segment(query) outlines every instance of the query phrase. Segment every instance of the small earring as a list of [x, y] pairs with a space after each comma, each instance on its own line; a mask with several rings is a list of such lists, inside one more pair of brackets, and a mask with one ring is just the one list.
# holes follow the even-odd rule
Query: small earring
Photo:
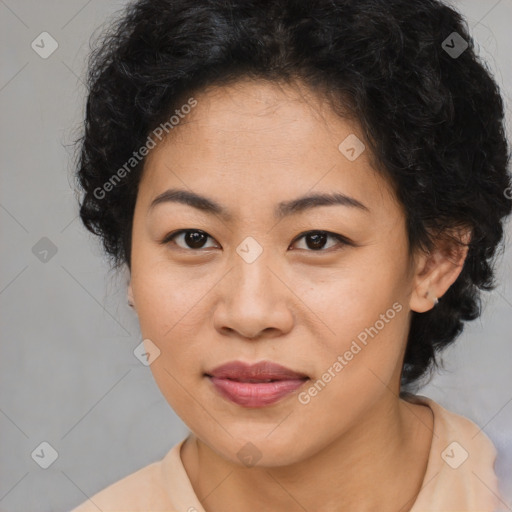
[[134, 308], [134, 303], [130, 300], [128, 298], [128, 303], [129, 307]]
[[[439, 302], [439, 299], [436, 297], [434, 295], [432, 299], [431, 299], [435, 307]], [[430, 296], [430, 291], [427, 291], [425, 295], [425, 298], [427, 298], [429, 294]]]

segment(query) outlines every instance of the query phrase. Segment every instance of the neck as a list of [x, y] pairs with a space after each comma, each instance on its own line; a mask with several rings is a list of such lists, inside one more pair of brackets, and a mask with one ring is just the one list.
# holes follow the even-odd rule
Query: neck
[[431, 445], [433, 422], [432, 412], [428, 407], [403, 401], [390, 394], [390, 400], [375, 407], [350, 430], [344, 433], [319, 452], [308, 458], [291, 465], [270, 468], [260, 467], [244, 468], [221, 457], [192, 434], [183, 445], [181, 454], [182, 460], [193, 487], [207, 512], [218, 512], [229, 509], [245, 512], [252, 512], [256, 507], [270, 512], [286, 510], [291, 512], [320, 510], [327, 512], [346, 510], [361, 512], [372, 510], [406, 512], [412, 507], [423, 481]]

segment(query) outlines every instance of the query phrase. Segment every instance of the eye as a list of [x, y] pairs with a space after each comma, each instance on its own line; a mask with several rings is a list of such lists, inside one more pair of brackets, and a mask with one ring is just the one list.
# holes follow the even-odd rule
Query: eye
[[[205, 246], [207, 239], [212, 237], [202, 230], [194, 229], [188, 229], [184, 230], [179, 230], [168, 234], [160, 243], [166, 245], [172, 242], [175, 245], [184, 250], [196, 250], [215, 247], [216, 246]], [[306, 242], [305, 250], [309, 250], [309, 252], [327, 252], [325, 249], [326, 241], [330, 238], [336, 240], [340, 246], [350, 245], [354, 244], [344, 236], [326, 231], [315, 230], [306, 232], [297, 237], [291, 245], [304, 238]], [[181, 244], [175, 241], [181, 239]], [[326, 249], [332, 248], [332, 245]]]
[[[326, 240], [330, 238], [336, 240], [341, 246], [348, 245], [353, 245], [348, 239], [339, 234], [333, 233], [326, 231], [315, 230], [304, 233], [297, 238], [296, 238], [294, 242], [303, 238], [305, 239], [306, 243], [306, 249], [310, 249], [310, 251], [317, 252], [327, 252], [325, 249]], [[328, 249], [334, 246], [332, 244], [329, 248]]]
[[[170, 233], [161, 241], [161, 244], [165, 245], [171, 242], [181, 248], [186, 250], [191, 249], [196, 250], [205, 248], [205, 243], [208, 238], [211, 238], [207, 233], [201, 230], [195, 229], [190, 229], [186, 230], [181, 230]], [[179, 244], [175, 242], [175, 239], [180, 239], [181, 236], [182, 243], [187, 244], [184, 246]]]

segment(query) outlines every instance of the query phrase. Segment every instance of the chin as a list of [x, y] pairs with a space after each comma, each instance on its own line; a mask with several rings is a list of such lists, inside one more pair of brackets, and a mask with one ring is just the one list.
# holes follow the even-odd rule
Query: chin
[[207, 442], [206, 444], [219, 455], [230, 462], [246, 468], [257, 467], [279, 467], [291, 465], [302, 460], [305, 455], [303, 452], [297, 450], [297, 436], [290, 435], [289, 440], [279, 439], [272, 439], [271, 429], [266, 428], [264, 433], [260, 432], [251, 435], [246, 429], [244, 435], [237, 436], [233, 431], [233, 439], [228, 434], [221, 444]]

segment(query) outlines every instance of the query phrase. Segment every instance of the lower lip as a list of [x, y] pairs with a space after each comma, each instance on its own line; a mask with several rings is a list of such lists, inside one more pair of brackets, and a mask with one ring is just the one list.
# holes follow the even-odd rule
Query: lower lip
[[264, 383], [259, 383], [241, 382], [223, 378], [208, 376], [209, 379], [213, 384], [219, 393], [224, 397], [239, 405], [246, 407], [263, 407], [273, 404], [302, 386], [308, 379], [298, 379], [282, 380]]

